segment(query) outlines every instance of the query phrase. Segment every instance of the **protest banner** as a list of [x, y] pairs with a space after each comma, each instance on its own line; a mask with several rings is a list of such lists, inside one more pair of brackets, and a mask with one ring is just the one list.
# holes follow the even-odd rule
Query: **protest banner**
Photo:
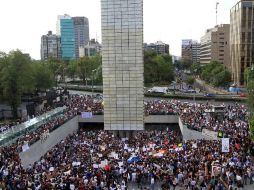
[[229, 138], [222, 138], [222, 152], [226, 153], [229, 152]]

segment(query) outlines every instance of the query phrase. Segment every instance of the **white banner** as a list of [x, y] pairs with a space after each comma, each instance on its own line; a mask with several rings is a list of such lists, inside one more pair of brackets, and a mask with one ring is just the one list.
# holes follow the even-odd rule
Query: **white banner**
[[222, 152], [229, 152], [229, 138], [222, 138]]
[[82, 112], [81, 115], [81, 117], [85, 119], [88, 118], [92, 118], [93, 117], [92, 112]]

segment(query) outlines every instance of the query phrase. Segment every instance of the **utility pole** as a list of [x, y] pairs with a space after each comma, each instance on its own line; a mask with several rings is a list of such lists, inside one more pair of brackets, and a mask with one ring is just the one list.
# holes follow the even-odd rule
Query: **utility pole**
[[218, 24], [218, 8], [219, 2], [216, 2], [216, 27]]

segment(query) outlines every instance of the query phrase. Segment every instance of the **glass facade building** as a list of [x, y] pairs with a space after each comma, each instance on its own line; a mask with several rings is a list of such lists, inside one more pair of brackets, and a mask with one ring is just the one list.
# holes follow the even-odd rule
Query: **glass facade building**
[[254, 62], [254, 0], [241, 0], [231, 9], [230, 14], [230, 58], [232, 75], [234, 83], [239, 86], [244, 86], [244, 73], [245, 69], [252, 66]]
[[62, 16], [58, 16], [57, 30], [57, 34], [61, 36], [61, 49], [62, 59], [65, 60], [70, 60], [75, 59], [75, 37], [74, 24], [72, 19], [69, 15], [66, 15]]
[[144, 97], [144, 79], [143, 75], [144, 71], [143, 56], [143, 0], [123, 0], [119, 1], [113, 0], [101, 0], [102, 37], [102, 55], [103, 85], [104, 107], [104, 130], [114, 130], [123, 132], [127, 131], [144, 130], [144, 105], [143, 101]]

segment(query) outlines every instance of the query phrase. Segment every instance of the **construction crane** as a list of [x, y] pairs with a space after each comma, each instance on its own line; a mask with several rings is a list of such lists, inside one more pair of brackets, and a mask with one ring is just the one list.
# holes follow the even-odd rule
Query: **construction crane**
[[216, 2], [216, 27], [218, 23], [218, 8], [219, 2]]

